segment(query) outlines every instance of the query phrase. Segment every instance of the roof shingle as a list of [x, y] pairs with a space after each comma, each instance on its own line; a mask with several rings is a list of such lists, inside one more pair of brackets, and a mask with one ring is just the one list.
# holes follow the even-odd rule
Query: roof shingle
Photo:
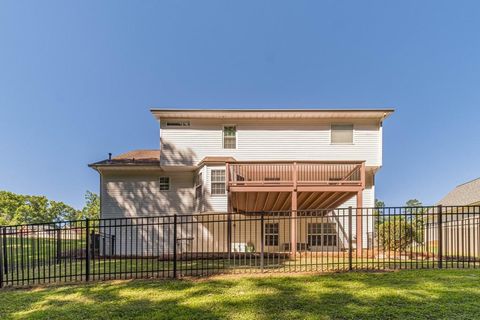
[[93, 163], [88, 166], [92, 167], [114, 165], [160, 165], [160, 150], [156, 149], [157, 150], [145, 149], [135, 150], [131, 151], [112, 157], [112, 160], [108, 159]]
[[457, 187], [448, 193], [445, 197], [440, 200], [437, 204], [446, 206], [461, 205], [471, 205], [480, 202], [480, 178], [476, 178], [478, 179], [473, 180], [457, 186]]

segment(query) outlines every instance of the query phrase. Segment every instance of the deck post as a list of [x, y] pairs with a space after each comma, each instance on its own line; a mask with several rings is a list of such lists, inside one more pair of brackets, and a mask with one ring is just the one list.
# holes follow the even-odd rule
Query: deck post
[[356, 248], [357, 256], [358, 256], [360, 252], [360, 256], [362, 256], [363, 242], [363, 219], [362, 215], [363, 197], [363, 192], [358, 190], [356, 198]]
[[290, 222], [291, 228], [291, 237], [290, 241], [291, 245], [291, 255], [294, 259], [296, 257], [297, 247], [297, 191], [293, 191], [292, 193], [291, 208], [291, 224]]

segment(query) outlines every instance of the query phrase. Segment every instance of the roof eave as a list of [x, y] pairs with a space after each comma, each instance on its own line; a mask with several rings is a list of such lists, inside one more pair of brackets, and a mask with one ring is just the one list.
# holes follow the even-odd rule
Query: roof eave
[[276, 118], [280, 119], [285, 118], [300, 118], [306, 115], [310, 118], [316, 114], [318, 118], [331, 118], [344, 116], [350, 114], [349, 116], [354, 117], [363, 118], [360, 116], [363, 112], [365, 118], [369, 118], [383, 120], [396, 111], [392, 108], [374, 109], [175, 109], [151, 108], [150, 110], [154, 117], [158, 119], [191, 118], [233, 118], [241, 116], [243, 118], [256, 118], [261, 115], [259, 118]]

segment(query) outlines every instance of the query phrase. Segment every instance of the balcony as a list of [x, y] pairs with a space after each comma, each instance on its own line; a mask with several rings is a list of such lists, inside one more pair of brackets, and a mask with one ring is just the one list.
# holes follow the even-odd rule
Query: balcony
[[365, 162], [361, 161], [351, 161], [335, 162], [337, 161], [305, 162], [243, 162], [227, 163], [227, 186], [230, 191], [290, 191], [294, 190], [301, 191], [357, 191], [365, 186]]

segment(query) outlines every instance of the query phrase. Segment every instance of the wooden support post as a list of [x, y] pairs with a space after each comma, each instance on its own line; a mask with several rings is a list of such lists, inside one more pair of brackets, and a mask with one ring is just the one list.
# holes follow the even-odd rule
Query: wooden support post
[[291, 228], [291, 237], [290, 241], [291, 245], [291, 255], [294, 259], [296, 257], [297, 245], [297, 192], [293, 190], [292, 194], [291, 209], [291, 224], [290, 222]]
[[361, 256], [362, 254], [363, 242], [363, 219], [362, 215], [363, 197], [363, 193], [364, 192], [361, 191], [357, 192], [356, 201], [357, 201], [356, 206], [357, 207], [356, 212], [356, 246], [357, 256]]

